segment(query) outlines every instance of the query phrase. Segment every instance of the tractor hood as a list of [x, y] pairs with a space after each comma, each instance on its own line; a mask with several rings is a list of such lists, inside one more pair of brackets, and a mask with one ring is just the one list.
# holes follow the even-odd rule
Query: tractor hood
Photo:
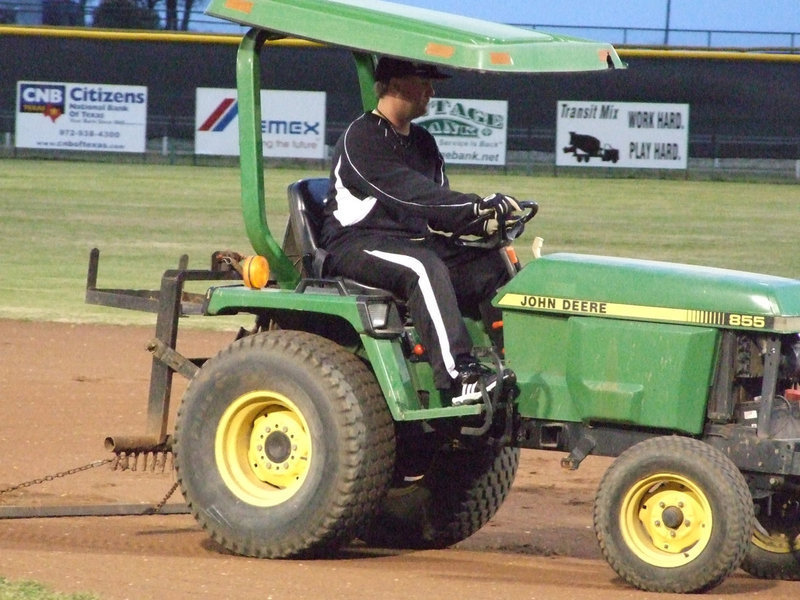
[[504, 309], [666, 322], [788, 333], [800, 331], [800, 280], [722, 269], [653, 261], [560, 253], [545, 256], [530, 263], [497, 294], [495, 304]]

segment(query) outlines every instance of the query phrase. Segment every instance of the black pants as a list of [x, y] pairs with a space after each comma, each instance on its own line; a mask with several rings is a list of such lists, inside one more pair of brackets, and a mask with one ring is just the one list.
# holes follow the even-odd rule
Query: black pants
[[495, 319], [500, 317], [488, 313], [498, 313], [488, 302], [509, 277], [504, 263], [498, 251], [460, 247], [444, 236], [431, 235], [422, 240], [412, 240], [385, 235], [366, 234], [350, 236], [330, 249], [330, 274], [345, 276], [365, 284], [386, 289], [407, 302], [408, 308], [422, 342], [427, 350], [433, 371], [435, 385], [441, 389], [449, 388], [457, 374], [456, 362], [458, 358], [471, 352], [473, 344], [461, 317]]

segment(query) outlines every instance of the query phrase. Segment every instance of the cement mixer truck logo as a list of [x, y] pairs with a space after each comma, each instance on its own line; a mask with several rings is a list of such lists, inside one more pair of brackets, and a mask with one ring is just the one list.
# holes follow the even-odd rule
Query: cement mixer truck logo
[[595, 157], [599, 158], [604, 162], [608, 162], [617, 163], [619, 159], [619, 150], [612, 147], [608, 144], [602, 144], [600, 140], [593, 136], [574, 132], [570, 132], [570, 136], [569, 145], [563, 148], [563, 153], [572, 153], [578, 163], [584, 162], [588, 163], [591, 157]]

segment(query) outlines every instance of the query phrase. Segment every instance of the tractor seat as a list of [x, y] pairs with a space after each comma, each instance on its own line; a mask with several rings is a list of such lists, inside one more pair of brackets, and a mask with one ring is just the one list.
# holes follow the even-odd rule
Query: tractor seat
[[301, 257], [304, 277], [316, 280], [332, 280], [338, 288], [343, 289], [349, 294], [391, 296], [402, 310], [404, 303], [387, 290], [362, 284], [351, 279], [340, 277], [331, 278], [326, 272], [327, 251], [320, 247], [318, 242], [324, 218], [324, 212], [330, 180], [326, 178], [310, 178], [297, 181], [287, 186], [291, 226]]
[[298, 248], [301, 253], [302, 266], [304, 276], [316, 279], [324, 279], [325, 263], [328, 253], [320, 247], [318, 242], [321, 232], [329, 182], [328, 178], [311, 178], [297, 181], [288, 186], [288, 196], [291, 226]]

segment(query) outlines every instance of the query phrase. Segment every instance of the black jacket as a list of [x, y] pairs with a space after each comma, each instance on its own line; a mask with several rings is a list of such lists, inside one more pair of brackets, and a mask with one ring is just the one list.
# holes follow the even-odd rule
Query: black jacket
[[322, 238], [323, 245], [330, 246], [352, 234], [365, 231], [415, 238], [424, 237], [432, 230], [452, 232], [475, 218], [475, 204], [481, 196], [451, 191], [444, 170], [444, 162], [433, 137], [427, 130], [413, 123], [408, 137], [398, 134], [387, 120], [373, 113], [365, 113], [349, 125], [334, 148], [329, 192]]

